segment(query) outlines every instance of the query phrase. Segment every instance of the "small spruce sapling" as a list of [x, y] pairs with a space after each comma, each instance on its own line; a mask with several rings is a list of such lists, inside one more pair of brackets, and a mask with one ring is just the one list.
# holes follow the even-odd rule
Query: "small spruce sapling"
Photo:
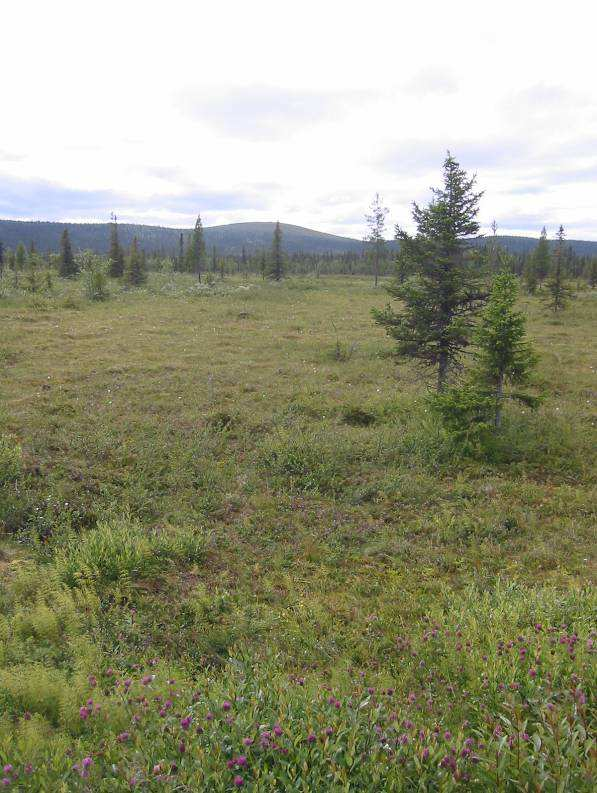
[[519, 400], [530, 406], [536, 406], [537, 398], [517, 390], [506, 391], [508, 386], [523, 386], [528, 384], [531, 373], [536, 365], [537, 359], [526, 338], [526, 319], [523, 313], [514, 309], [518, 293], [518, 284], [515, 276], [505, 272], [495, 277], [489, 299], [481, 315], [479, 326], [475, 334], [476, 351], [474, 356], [475, 364], [472, 374], [472, 382], [483, 397], [490, 397], [493, 402], [493, 424], [498, 429], [501, 424], [504, 400], [510, 398]]

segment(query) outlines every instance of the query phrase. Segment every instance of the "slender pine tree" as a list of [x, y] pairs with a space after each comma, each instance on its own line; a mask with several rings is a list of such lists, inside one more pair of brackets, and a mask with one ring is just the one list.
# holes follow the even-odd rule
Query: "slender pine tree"
[[365, 239], [369, 244], [372, 259], [374, 276], [374, 286], [377, 288], [381, 262], [384, 256], [386, 245], [384, 236], [385, 226], [385, 219], [389, 210], [383, 206], [378, 192], [371, 203], [369, 214], [365, 215], [368, 228], [368, 233]]
[[270, 279], [280, 282], [284, 276], [285, 263], [282, 245], [282, 233], [279, 221], [277, 221], [274, 230], [271, 253], [270, 259], [266, 266], [266, 274]]
[[537, 282], [540, 288], [541, 288], [550, 271], [551, 261], [550, 251], [546, 228], [543, 227], [539, 241], [533, 253], [533, 261]]
[[124, 255], [121, 247], [119, 243], [117, 221], [116, 215], [111, 214], [110, 235], [109, 258], [109, 265], [108, 272], [111, 277], [116, 278], [122, 277], [124, 270]]
[[556, 313], [565, 308], [570, 298], [571, 294], [570, 290], [566, 282], [564, 273], [566, 252], [564, 246], [565, 234], [563, 226], [560, 225], [557, 236], [557, 243], [554, 255], [554, 262], [550, 278], [546, 283], [546, 288], [547, 292], [546, 299], [550, 308]]
[[201, 282], [201, 273], [204, 269], [205, 259], [205, 244], [201, 219], [199, 214], [194, 229], [192, 233], [190, 242], [187, 253], [188, 257], [188, 268], [189, 272], [194, 273], [197, 277], [199, 282]]
[[78, 267], [74, 256], [72, 250], [68, 229], [65, 228], [62, 233], [60, 243], [59, 266], [59, 275], [64, 278], [72, 278], [76, 276], [78, 272]]
[[374, 318], [397, 343], [396, 356], [412, 358], [425, 366], [436, 370], [438, 392], [445, 388], [450, 374], [459, 364], [463, 353], [470, 343], [475, 318], [487, 297], [483, 284], [481, 272], [470, 255], [467, 240], [478, 232], [479, 225], [476, 219], [482, 194], [474, 191], [475, 177], [470, 178], [448, 151], [443, 167], [443, 188], [433, 190], [433, 199], [426, 209], [413, 204], [413, 217], [418, 231], [414, 237], [401, 229], [397, 229], [397, 236], [414, 275], [403, 283], [393, 283], [387, 288], [391, 295], [402, 303], [403, 309], [397, 314], [389, 305], [383, 310], [374, 310]]

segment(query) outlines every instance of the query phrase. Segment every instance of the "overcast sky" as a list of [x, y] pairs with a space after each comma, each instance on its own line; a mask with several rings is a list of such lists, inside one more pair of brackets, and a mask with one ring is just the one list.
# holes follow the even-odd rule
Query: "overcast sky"
[[480, 217], [485, 233], [494, 217], [502, 233], [538, 235], [544, 223], [552, 236], [561, 221], [570, 238], [597, 240], [597, 4], [592, 0], [562, 3], [505, 0], [494, 4], [461, 0], [419, 3], [334, 0], [203, 2], [21, 0], [2, 3], [0, 61], [0, 218], [107, 221], [112, 210], [124, 221], [188, 227], [200, 211], [205, 225], [252, 220], [277, 220], [362, 238], [365, 212], [377, 190], [389, 208], [388, 237], [396, 223], [409, 227], [411, 200], [426, 201], [441, 177], [441, 162], [448, 147], [485, 192]]

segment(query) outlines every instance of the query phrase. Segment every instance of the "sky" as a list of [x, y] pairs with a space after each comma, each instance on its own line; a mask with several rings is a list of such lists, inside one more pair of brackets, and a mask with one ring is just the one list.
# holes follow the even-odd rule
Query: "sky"
[[448, 148], [484, 192], [479, 218], [483, 234], [495, 218], [499, 233], [538, 236], [544, 224], [552, 237], [561, 222], [572, 239], [597, 239], [597, 5], [594, 0], [478, 2], [310, 0], [202, 1], [24, 0], [3, 3], [0, 59], [0, 218], [73, 221], [107, 221], [113, 210], [122, 221], [188, 228], [200, 212], [205, 226], [244, 221], [277, 220], [361, 239], [366, 231], [364, 217], [376, 191], [388, 208], [387, 237], [393, 236], [395, 223], [411, 231], [411, 203], [429, 201], [431, 187], [441, 184], [441, 165]]

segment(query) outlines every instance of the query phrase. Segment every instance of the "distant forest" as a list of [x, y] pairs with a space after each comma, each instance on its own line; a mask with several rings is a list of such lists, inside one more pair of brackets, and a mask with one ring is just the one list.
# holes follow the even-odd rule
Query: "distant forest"
[[[0, 240], [6, 248], [15, 248], [21, 243], [40, 252], [58, 252], [62, 230], [68, 229], [74, 250], [90, 250], [101, 255], [109, 252], [110, 223], [60, 223], [56, 222], [0, 220]], [[270, 248], [275, 224], [271, 222], [250, 222], [204, 228], [205, 244], [208, 250], [215, 247], [220, 256], [242, 256], [244, 250], [248, 256]], [[354, 254], [358, 258], [364, 254], [366, 246], [363, 242], [352, 238], [333, 235], [285, 223], [281, 224], [285, 250], [287, 254], [330, 255]], [[128, 248], [136, 235], [140, 246], [149, 254], [175, 257], [179, 249], [181, 232], [186, 246], [193, 230], [155, 226], [119, 223], [118, 227], [120, 241], [123, 247]], [[503, 250], [516, 255], [526, 255], [535, 248], [540, 234], [535, 237], [497, 235], [494, 240]], [[582, 257], [597, 256], [597, 241], [567, 240], [567, 246], [576, 255]], [[482, 248], [493, 238], [480, 237], [472, 242]], [[392, 241], [387, 243], [391, 250], [397, 244]], [[556, 244], [550, 241], [550, 247]]]

